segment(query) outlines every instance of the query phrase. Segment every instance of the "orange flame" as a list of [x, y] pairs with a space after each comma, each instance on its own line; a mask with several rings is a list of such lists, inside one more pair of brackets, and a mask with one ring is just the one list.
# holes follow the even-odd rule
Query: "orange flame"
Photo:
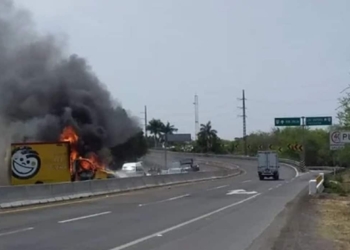
[[97, 171], [98, 169], [103, 170], [105, 170], [105, 167], [100, 160], [96, 154], [92, 153], [91, 152], [87, 158], [83, 158], [81, 157], [76, 149], [77, 143], [79, 138], [73, 127], [69, 126], [68, 126], [66, 127], [65, 127], [61, 135], [60, 136], [60, 140], [63, 141], [69, 142], [71, 146], [70, 159], [70, 170], [72, 174], [73, 172], [73, 165], [75, 160], [80, 159], [81, 159], [80, 164], [79, 164], [82, 168], [86, 170]]
[[66, 126], [60, 136], [60, 140], [70, 142], [70, 144], [76, 144], [79, 138], [75, 131], [73, 127], [69, 126], [67, 128]]

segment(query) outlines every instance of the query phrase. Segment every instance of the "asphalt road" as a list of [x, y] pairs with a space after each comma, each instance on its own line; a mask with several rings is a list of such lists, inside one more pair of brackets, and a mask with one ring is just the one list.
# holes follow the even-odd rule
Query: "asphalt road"
[[230, 249], [239, 250], [248, 249], [252, 243], [273, 221], [276, 216], [300, 191], [306, 187], [311, 175], [305, 174], [298, 177], [293, 169], [288, 167], [281, 167], [280, 181], [271, 180], [259, 181], [256, 172], [256, 163], [252, 161], [239, 161], [234, 162], [245, 170], [244, 174], [231, 178], [185, 185], [152, 189], [112, 196], [86, 200], [66, 205], [53, 205], [46, 207], [20, 211], [0, 213], [0, 249], [11, 250], [15, 249], [58, 250], [94, 249], [103, 250], [143, 250], [147, 249], [166, 250], [188, 249], [195, 250]]

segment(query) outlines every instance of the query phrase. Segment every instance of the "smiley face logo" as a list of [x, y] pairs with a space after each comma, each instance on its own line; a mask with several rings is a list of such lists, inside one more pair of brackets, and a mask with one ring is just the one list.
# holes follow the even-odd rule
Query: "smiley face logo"
[[24, 147], [15, 148], [12, 152], [11, 162], [12, 174], [15, 177], [19, 179], [28, 179], [36, 175], [40, 169], [41, 165], [41, 161], [38, 153], [32, 149], [33, 148], [26, 146], [22, 146]]

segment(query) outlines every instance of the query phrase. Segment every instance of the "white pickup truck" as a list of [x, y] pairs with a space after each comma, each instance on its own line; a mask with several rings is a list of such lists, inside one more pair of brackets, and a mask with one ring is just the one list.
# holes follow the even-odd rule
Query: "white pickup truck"
[[259, 179], [262, 180], [266, 177], [272, 177], [276, 180], [280, 179], [279, 178], [279, 161], [277, 153], [273, 151], [259, 151], [257, 156], [258, 162], [258, 171]]

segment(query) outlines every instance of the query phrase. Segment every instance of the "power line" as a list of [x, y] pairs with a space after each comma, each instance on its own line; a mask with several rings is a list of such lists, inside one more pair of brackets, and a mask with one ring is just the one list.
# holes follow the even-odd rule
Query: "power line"
[[243, 113], [243, 114], [239, 116], [243, 118], [243, 133], [244, 149], [244, 154], [247, 155], [247, 143], [246, 126], [246, 117], [247, 119], [246, 112], [246, 103], [245, 92], [246, 91], [242, 90], [242, 98], [238, 98], [238, 100], [242, 101], [242, 107], [237, 107], [240, 109], [242, 109]]

